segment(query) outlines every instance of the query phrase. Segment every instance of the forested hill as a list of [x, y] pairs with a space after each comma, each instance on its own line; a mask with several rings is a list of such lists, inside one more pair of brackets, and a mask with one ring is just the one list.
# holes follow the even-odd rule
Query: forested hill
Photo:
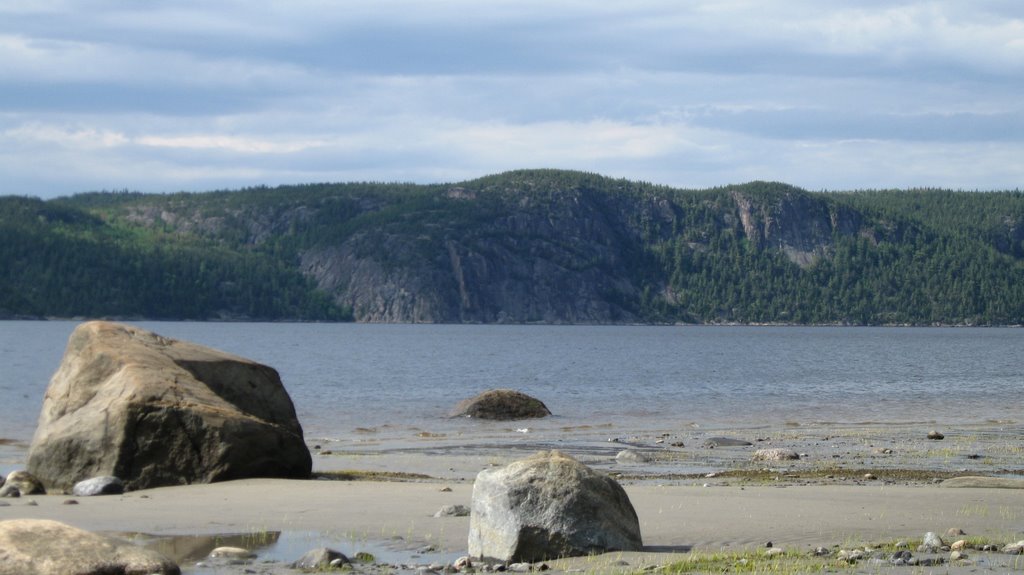
[[706, 190], [682, 190], [576, 172], [539, 170], [510, 172], [451, 185], [323, 184], [189, 194], [90, 193], [49, 201], [18, 197], [0, 197], [0, 317], [103, 317], [175, 319], [351, 320], [380, 322], [725, 323], [1024, 325], [1024, 195], [1020, 192], [960, 192], [933, 190], [810, 193], [784, 184], [759, 182]]

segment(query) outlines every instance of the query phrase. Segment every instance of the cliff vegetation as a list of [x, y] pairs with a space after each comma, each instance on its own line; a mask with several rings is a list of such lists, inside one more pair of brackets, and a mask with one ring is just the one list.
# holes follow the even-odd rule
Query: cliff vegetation
[[1018, 191], [980, 193], [943, 190], [811, 192], [780, 183], [760, 182], [703, 190], [684, 190], [566, 170], [523, 170], [447, 185], [376, 184], [364, 183], [302, 185], [189, 194], [89, 193], [49, 201], [20, 197], [0, 197], [0, 317], [132, 317], [162, 319], [232, 319], [479, 323], [777, 323], [879, 325], [1019, 325], [1024, 323], [1024, 194]]

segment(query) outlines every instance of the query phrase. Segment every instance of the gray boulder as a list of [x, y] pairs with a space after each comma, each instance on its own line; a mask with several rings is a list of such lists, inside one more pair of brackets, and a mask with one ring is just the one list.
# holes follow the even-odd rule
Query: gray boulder
[[521, 392], [507, 389], [497, 389], [484, 392], [472, 398], [464, 400], [458, 403], [449, 414], [449, 417], [467, 417], [490, 420], [514, 420], [545, 417], [552, 414], [547, 407], [539, 400]]
[[56, 521], [32, 519], [17, 519], [0, 522], [0, 575], [109, 575], [113, 574], [136, 575], [160, 574], [165, 575], [180, 575], [180, 569], [175, 563], [158, 553], [123, 541], [82, 530]]
[[84, 477], [119, 476], [129, 490], [168, 485], [203, 483], [252, 477], [309, 478], [312, 462], [292, 403], [275, 369], [196, 344], [170, 339], [137, 328], [109, 322], [90, 322], [80, 325], [70, 337], [65, 355], [47, 390], [28, 458], [28, 469], [50, 487], [67, 489]]
[[339, 568], [350, 563], [350, 560], [342, 553], [326, 547], [321, 547], [307, 552], [299, 559], [290, 565], [295, 569], [322, 571], [334, 568]]
[[73, 495], [81, 497], [105, 495], [115, 495], [124, 493], [124, 484], [119, 478], [111, 476], [101, 476], [81, 481], [75, 484], [72, 490]]
[[503, 468], [484, 470], [478, 474], [473, 488], [468, 546], [470, 556], [487, 561], [514, 562], [534, 562], [561, 557], [585, 555], [613, 550], [641, 550], [642, 542], [637, 515], [626, 493], [616, 481], [557, 451], [539, 453], [529, 458], [511, 463]]

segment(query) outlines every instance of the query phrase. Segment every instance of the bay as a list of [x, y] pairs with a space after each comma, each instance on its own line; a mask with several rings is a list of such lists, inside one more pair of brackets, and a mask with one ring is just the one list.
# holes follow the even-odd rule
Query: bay
[[[1024, 330], [1009, 328], [859, 328], [835, 327], [455, 325], [141, 322], [134, 324], [166, 336], [193, 341], [271, 365], [280, 371], [309, 441], [353, 441], [369, 436], [376, 445], [401, 445], [419, 436], [448, 437], [453, 442], [472, 442], [527, 429], [537, 437], [563, 435], [569, 430], [588, 430], [594, 438], [698, 428], [706, 430], [811, 425], [1014, 425], [1021, 420], [1020, 390], [1024, 384]], [[59, 364], [68, 336], [78, 323], [66, 321], [0, 321], [0, 437], [8, 442], [0, 456], [0, 467], [8, 469], [20, 463], [32, 435], [48, 380]], [[497, 424], [445, 417], [455, 402], [491, 388], [515, 388], [542, 399], [556, 416], [542, 420]]]

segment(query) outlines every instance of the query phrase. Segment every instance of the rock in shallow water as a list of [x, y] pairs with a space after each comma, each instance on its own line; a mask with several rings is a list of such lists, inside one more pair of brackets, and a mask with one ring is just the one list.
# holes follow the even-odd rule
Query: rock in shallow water
[[508, 389], [497, 389], [484, 392], [472, 398], [461, 401], [449, 412], [449, 417], [465, 417], [489, 420], [514, 420], [546, 417], [552, 414], [544, 403], [539, 400], [521, 392]]
[[338, 551], [324, 547], [307, 551], [300, 559], [291, 564], [291, 568], [310, 570], [325, 570], [350, 564], [350, 560], [345, 555]]

